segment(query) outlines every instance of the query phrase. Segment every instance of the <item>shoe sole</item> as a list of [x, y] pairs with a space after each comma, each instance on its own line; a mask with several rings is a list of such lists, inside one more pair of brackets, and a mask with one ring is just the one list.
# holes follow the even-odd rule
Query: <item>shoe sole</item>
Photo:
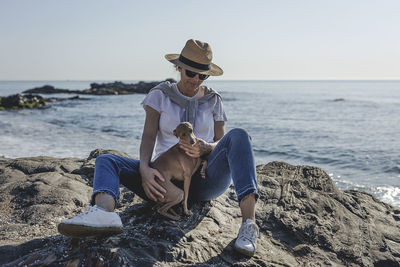
[[88, 237], [101, 236], [105, 236], [119, 234], [123, 232], [123, 227], [97, 227], [87, 226], [81, 225], [67, 224], [60, 223], [58, 226], [58, 232], [69, 237], [80, 238]]
[[256, 251], [250, 252], [252, 251], [248, 251], [244, 249], [234, 246], [234, 249], [238, 252], [245, 255], [250, 257], [254, 256], [255, 252]]

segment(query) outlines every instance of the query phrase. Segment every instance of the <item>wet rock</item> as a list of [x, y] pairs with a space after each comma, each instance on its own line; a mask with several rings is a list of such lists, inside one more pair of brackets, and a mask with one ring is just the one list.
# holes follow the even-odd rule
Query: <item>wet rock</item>
[[63, 101], [80, 100], [90, 100], [90, 98], [85, 98], [81, 97], [78, 95], [76, 96], [67, 98], [53, 97], [49, 98], [45, 98], [45, 101], [48, 102], [58, 102]]
[[26, 95], [17, 94], [5, 97], [0, 97], [0, 110], [16, 110], [26, 108], [43, 108], [45, 105], [45, 101], [43, 97], [36, 95]]
[[78, 96], [73, 97], [69, 98], [58, 98], [54, 97], [50, 98], [44, 98], [39, 95], [35, 95], [31, 94], [25, 95], [15, 94], [17, 95], [13, 95], [6, 97], [0, 97], [0, 110], [18, 110], [28, 108], [28, 109], [39, 108], [43, 108], [47, 107], [45, 103], [52, 102], [64, 101], [83, 100], [90, 100], [87, 98], [82, 98]]
[[352, 190], [342, 191], [338, 189], [328, 175], [320, 168], [308, 166], [295, 166], [282, 162], [273, 162], [257, 167], [260, 198], [258, 202], [256, 219], [260, 229], [257, 252], [251, 259], [233, 252], [233, 244], [241, 222], [240, 213], [232, 186], [220, 197], [210, 202], [192, 203], [191, 208], [193, 215], [177, 222], [167, 220], [153, 211], [151, 203], [142, 200], [125, 188], [120, 187], [121, 201], [117, 211], [120, 215], [125, 228], [124, 233], [115, 236], [92, 239], [70, 239], [57, 233], [57, 223], [82, 212], [90, 197], [95, 158], [102, 153], [114, 153], [126, 156], [130, 155], [116, 151], [98, 149], [92, 152], [87, 159], [59, 159], [44, 157], [13, 159], [0, 158], [0, 256], [0, 265], [9, 266], [23, 265], [32, 266], [140, 266], [233, 266], [400, 266], [400, 223], [396, 218], [400, 215], [400, 210], [378, 200], [365, 192]]

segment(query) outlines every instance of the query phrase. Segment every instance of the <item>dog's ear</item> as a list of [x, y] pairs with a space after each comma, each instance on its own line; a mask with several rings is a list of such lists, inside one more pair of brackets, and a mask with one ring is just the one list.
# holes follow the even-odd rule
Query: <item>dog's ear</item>
[[176, 128], [173, 132], [173, 133], [177, 138], [178, 136], [176, 132]]

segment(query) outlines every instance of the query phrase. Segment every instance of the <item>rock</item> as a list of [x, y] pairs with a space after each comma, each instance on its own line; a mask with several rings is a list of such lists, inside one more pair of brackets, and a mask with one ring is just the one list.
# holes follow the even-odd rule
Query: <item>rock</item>
[[90, 98], [83, 98], [78, 95], [73, 97], [67, 98], [56, 98], [58, 97], [45, 98], [45, 102], [56, 102], [63, 101], [80, 100], [90, 100]]
[[17, 110], [27, 108], [31, 109], [34, 108], [45, 108], [47, 102], [65, 101], [70, 100], [90, 100], [87, 98], [83, 98], [76, 96], [69, 98], [54, 98], [56, 97], [48, 98], [44, 98], [39, 95], [35, 95], [31, 94], [25, 95], [15, 94], [17, 95], [13, 95], [6, 97], [0, 97], [0, 110]]
[[92, 152], [87, 159], [41, 157], [12, 159], [0, 158], [0, 265], [7, 266], [141, 266], [233, 266], [400, 266], [400, 223], [398, 219], [400, 210], [378, 200], [365, 192], [352, 190], [342, 191], [338, 189], [328, 175], [321, 168], [306, 166], [294, 166], [280, 161], [257, 166], [260, 197], [257, 206], [256, 220], [260, 228], [257, 253], [251, 258], [239, 255], [232, 250], [241, 219], [233, 187], [220, 197], [210, 202], [191, 204], [193, 215], [179, 222], [167, 220], [154, 212], [149, 202], [143, 201], [125, 188], [120, 188], [121, 199], [118, 210], [125, 228], [124, 233], [115, 236], [92, 239], [70, 239], [57, 233], [57, 223], [82, 212], [90, 198], [95, 158], [104, 152], [130, 156], [124, 153], [99, 149]]
[[45, 102], [44, 98], [38, 95], [24, 95], [17, 94], [5, 97], [0, 97], [0, 110], [16, 110], [26, 108], [42, 108], [45, 106]]
[[49, 94], [66, 93], [73, 93], [77, 92], [75, 90], [61, 89], [55, 88], [54, 86], [48, 85], [43, 85], [45, 86], [37, 87], [30, 89], [26, 90], [22, 93], [27, 94]]
[[[99, 95], [119, 95], [139, 93], [145, 94], [149, 92], [149, 90], [157, 85], [163, 81], [145, 82], [141, 81], [135, 84], [128, 84], [117, 81], [112, 83], [100, 83], [102, 84], [94, 83], [91, 84], [89, 89], [79, 90], [57, 89], [50, 85], [46, 85], [44, 86], [31, 89], [22, 92], [31, 94], [33, 93], [38, 94], [55, 94], [59, 93], [76, 94]], [[175, 82], [175, 80], [171, 79], [166, 79], [166, 81]]]
[[[50, 102], [72, 100], [90, 100], [87, 98], [81, 98], [77, 96], [69, 98], [58, 98], [54, 97], [50, 98], [44, 98], [37, 94], [57, 94], [61, 93], [66, 94], [103, 95], [120, 95], [140, 93], [146, 94], [152, 88], [159, 84], [161, 81], [151, 82], [145, 82], [141, 81], [135, 84], [127, 84], [118, 81], [111, 83], [101, 83], [103, 84], [92, 83], [90, 89], [78, 90], [58, 89], [50, 85], [46, 85], [27, 90], [22, 93], [25, 95], [18, 94], [5, 97], [0, 97], [0, 110], [16, 110], [26, 108], [44, 108], [47, 101]], [[165, 81], [176, 82], [172, 78]]]

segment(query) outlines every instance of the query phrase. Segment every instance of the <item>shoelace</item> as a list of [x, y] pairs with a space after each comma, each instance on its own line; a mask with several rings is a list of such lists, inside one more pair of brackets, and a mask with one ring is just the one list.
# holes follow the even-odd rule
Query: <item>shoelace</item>
[[242, 239], [248, 240], [254, 244], [255, 243], [259, 233], [258, 227], [254, 224], [245, 224], [241, 226], [239, 237]]

